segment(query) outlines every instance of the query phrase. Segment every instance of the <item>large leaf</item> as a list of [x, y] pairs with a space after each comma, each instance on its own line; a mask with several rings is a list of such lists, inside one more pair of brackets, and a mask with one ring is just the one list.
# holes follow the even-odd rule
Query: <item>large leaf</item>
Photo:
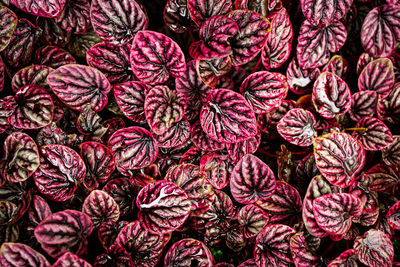
[[207, 246], [201, 242], [194, 239], [183, 239], [177, 242], [171, 246], [166, 255], [164, 261], [164, 267], [186, 266], [190, 266], [194, 265], [205, 267], [209, 267], [213, 266], [214, 260], [211, 252]]
[[200, 27], [207, 19], [217, 15], [222, 15], [226, 14], [232, 10], [232, 0], [223, 0], [219, 1], [213, 0], [188, 0], [187, 3], [188, 11], [189, 9], [191, 19]]
[[233, 197], [239, 202], [243, 204], [252, 204], [259, 200], [264, 201], [269, 199], [275, 191], [276, 183], [274, 175], [268, 165], [255, 156], [248, 154], [239, 160], [230, 176], [230, 186]]
[[393, 138], [390, 129], [380, 120], [376, 118], [372, 117], [364, 117], [358, 121], [355, 127], [362, 130], [357, 130], [353, 132], [353, 137], [360, 141], [363, 146], [365, 150], [381, 150], [386, 147], [393, 142]]
[[6, 48], [10, 41], [14, 31], [17, 27], [18, 19], [14, 12], [12, 11], [8, 8], [4, 6], [0, 6], [0, 30], [1, 28], [0, 35], [0, 52]]
[[139, 31], [134, 38], [131, 49], [130, 60], [134, 74], [139, 80], [150, 85], [153, 85], [163, 83], [168, 80], [169, 76], [176, 78], [180, 77], [185, 71], [186, 67], [184, 54], [177, 43], [167, 36], [157, 32], [149, 31]]
[[365, 161], [365, 152], [360, 142], [346, 133], [332, 133], [317, 137], [314, 141], [314, 153], [316, 161], [316, 164], [322, 175], [331, 183], [336, 186], [343, 188], [348, 187], [353, 180], [356, 174], [364, 167]]
[[397, 5], [381, 5], [371, 10], [365, 18], [361, 30], [361, 43], [368, 54], [375, 57], [387, 57], [393, 52], [400, 38], [400, 11]]
[[20, 243], [16, 243], [6, 242], [1, 245], [0, 251], [0, 265], [4, 267], [24, 266], [31, 267], [50, 267], [51, 265], [43, 255], [38, 252], [27, 245]]
[[77, 64], [70, 64], [58, 68], [49, 75], [47, 80], [50, 87], [62, 102], [71, 108], [78, 111], [82, 111], [87, 104], [91, 105], [93, 110], [97, 112], [103, 109], [106, 105], [108, 101], [107, 95], [111, 89], [110, 84], [105, 75], [95, 68]]
[[256, 120], [254, 112], [243, 96], [233, 91], [226, 89], [216, 89], [210, 93], [207, 99], [207, 103], [201, 108], [200, 119], [201, 125], [204, 131], [208, 136], [216, 141], [227, 143], [233, 143], [243, 141], [250, 138], [256, 134]]
[[66, 2], [66, 0], [10, 0], [10, 2], [18, 8], [26, 12], [35, 16], [38, 16], [52, 18], [59, 16], [63, 9]]
[[97, 35], [103, 40], [119, 45], [123, 45], [131, 41], [137, 32], [141, 30], [145, 30], [147, 27], [147, 18], [140, 6], [135, 0], [93, 0], [91, 5], [90, 14], [90, 18], [94, 29]]

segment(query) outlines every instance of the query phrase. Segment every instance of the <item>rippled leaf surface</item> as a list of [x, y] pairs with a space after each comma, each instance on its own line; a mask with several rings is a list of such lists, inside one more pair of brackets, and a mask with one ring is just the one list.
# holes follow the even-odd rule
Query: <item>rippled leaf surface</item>
[[183, 119], [176, 123], [171, 126], [167, 131], [160, 135], [156, 135], [154, 134], [152, 135], [157, 144], [160, 148], [167, 148], [178, 147], [185, 144], [189, 139], [192, 130], [189, 121], [185, 118], [183, 118]]
[[311, 250], [308, 246], [305, 236], [303, 232], [299, 232], [294, 235], [290, 238], [290, 248], [293, 259], [296, 267], [316, 266], [320, 266], [321, 262], [319, 258], [315, 252], [311, 251]]
[[352, 95], [351, 107], [349, 111], [349, 115], [354, 121], [358, 121], [362, 119], [363, 117], [368, 116], [374, 116], [376, 112], [378, 99], [378, 95], [375, 91], [371, 91], [367, 90], [368, 91], [363, 91], [357, 92]]
[[357, 259], [356, 250], [354, 249], [349, 249], [340, 254], [339, 256], [329, 263], [328, 267], [338, 267], [345, 266], [352, 267], [356, 267], [358, 266]]
[[31, 223], [35, 226], [36, 226], [44, 219], [52, 214], [52, 212], [47, 202], [41, 197], [35, 194], [32, 198], [32, 208], [28, 213], [29, 219]]
[[187, 5], [190, 15], [191, 19], [200, 27], [207, 19], [217, 15], [224, 15], [232, 10], [232, 0], [224, 0], [220, 1], [212, 0], [208, 0], [204, 1], [200, 0], [188, 0]]
[[384, 59], [378, 59], [373, 61], [366, 66], [361, 73], [358, 80], [358, 87], [360, 91], [370, 90], [376, 92], [379, 96], [385, 97], [389, 95], [391, 91], [394, 84], [394, 74], [392, 61], [386, 58]]
[[197, 60], [196, 63], [196, 70], [201, 79], [207, 86], [214, 87], [218, 84], [220, 77], [226, 74], [230, 71], [232, 65], [230, 57], [224, 57], [222, 58], [213, 59], [207, 60]]
[[131, 120], [135, 122], [145, 122], [145, 114], [144, 107], [145, 99], [147, 92], [151, 89], [147, 85], [141, 82], [132, 81], [128, 81], [123, 83], [115, 85], [114, 88], [114, 95], [117, 103], [124, 115]]
[[26, 12], [35, 16], [38, 16], [52, 18], [59, 16], [63, 9], [66, 2], [66, 0], [10, 0], [10, 2], [18, 8]]
[[18, 21], [18, 19], [14, 12], [8, 8], [4, 6], [0, 6], [0, 13], [1, 17], [0, 24], [1, 31], [0, 32], [0, 51], [4, 50], [6, 48], [10, 41], [14, 31], [16, 28]]
[[199, 148], [206, 151], [218, 151], [224, 149], [225, 145], [225, 144], [214, 140], [208, 137], [201, 126], [200, 121], [196, 121], [193, 125], [191, 135], [191, 139], [194, 144]]
[[171, 246], [166, 255], [164, 261], [164, 266], [168, 267], [172, 267], [180, 265], [185, 266], [192, 266], [194, 263], [198, 266], [210, 267], [213, 266], [214, 260], [212, 253], [206, 245], [199, 241], [191, 238], [182, 239]]
[[70, 252], [67, 252], [59, 258], [57, 260], [52, 266], [53, 267], [62, 267], [67, 265], [74, 267], [91, 267], [92, 265], [80, 258], [76, 255]]
[[243, 226], [244, 237], [249, 238], [255, 236], [267, 225], [269, 221], [269, 217], [267, 213], [266, 213], [259, 207], [255, 205], [251, 204], [247, 205], [246, 205], [241, 208], [238, 214], [238, 220], [239, 224]]
[[365, 150], [381, 150], [386, 147], [393, 142], [393, 138], [390, 129], [380, 120], [373, 117], [364, 117], [358, 121], [355, 127], [363, 130], [353, 132], [353, 137], [360, 141], [363, 146]]
[[400, 201], [398, 201], [392, 206], [390, 208], [386, 216], [388, 220], [389, 225], [394, 229], [396, 230], [400, 230]]
[[90, 24], [90, 4], [88, 0], [75, 0], [73, 1], [66, 1], [64, 8], [61, 14], [56, 18], [56, 22], [60, 24], [61, 28], [69, 32], [72, 32], [76, 34], [81, 34], [85, 33], [88, 28]]
[[4, 242], [0, 249], [0, 264], [5, 267], [20, 266], [28, 266], [47, 267], [51, 266], [47, 259], [41, 254], [27, 245], [20, 243]]
[[286, 71], [286, 75], [288, 84], [291, 91], [297, 94], [307, 93], [311, 92], [315, 81], [319, 75], [321, 71], [317, 68], [307, 69], [301, 68], [295, 56], [290, 63]]
[[34, 58], [34, 63], [38, 65], [45, 65], [55, 69], [64, 65], [71, 64], [76, 64], [76, 60], [75, 59], [70, 53], [63, 49], [56, 46], [52, 46], [48, 45], [50, 46], [44, 46], [36, 50]]
[[19, 88], [20, 88], [26, 85], [32, 84], [36, 84], [42, 87], [48, 87], [47, 80], [46, 80], [49, 73], [55, 69], [42, 65], [32, 65], [30, 66], [29, 66], [19, 70], [13, 77], [11, 83], [14, 92], [17, 92]]
[[395, 135], [394, 137], [393, 135], [393, 142], [388, 146], [382, 150], [382, 159], [384, 163], [391, 166], [400, 165], [400, 137], [399, 135]]
[[83, 204], [82, 208], [82, 212], [88, 215], [93, 223], [93, 227], [96, 228], [100, 226], [100, 224], [106, 221], [114, 221], [114, 222], [118, 221], [120, 214], [118, 205], [115, 201], [109, 194], [104, 191], [100, 190], [94, 190], [87, 196]]
[[255, 136], [248, 139], [244, 141], [238, 142], [236, 143], [226, 144], [226, 148], [231, 159], [235, 162], [236, 162], [241, 159], [241, 158], [247, 154], [252, 154], [257, 151], [261, 141], [261, 132], [257, 130], [257, 134]]

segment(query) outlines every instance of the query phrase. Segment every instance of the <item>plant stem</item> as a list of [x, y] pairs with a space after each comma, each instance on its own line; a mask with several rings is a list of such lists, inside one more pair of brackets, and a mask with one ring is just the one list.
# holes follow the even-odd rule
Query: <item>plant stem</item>
[[252, 74], [256, 71], [260, 64], [262, 59], [261, 56], [260, 56], [258, 60], [251, 73]]
[[352, 128], [347, 128], [344, 130], [349, 131], [356, 131], [362, 133], [362, 134], [366, 132], [366, 128], [363, 128], [356, 127]]
[[336, 242], [331, 241], [330, 245], [328, 247], [321, 255], [321, 257], [323, 257], [330, 252], [330, 250], [334, 247], [335, 243]]
[[275, 155], [266, 151], [262, 150], [259, 150], [257, 151], [263, 154], [271, 157], [278, 158], [278, 155]]
[[194, 38], [192, 32], [192, 30], [190, 30], [188, 31], [191, 41], [194, 42]]

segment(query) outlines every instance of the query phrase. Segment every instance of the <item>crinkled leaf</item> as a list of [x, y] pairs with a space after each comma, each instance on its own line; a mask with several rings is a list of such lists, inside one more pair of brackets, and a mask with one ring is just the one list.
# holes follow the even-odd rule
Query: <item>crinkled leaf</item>
[[178, 122], [173, 124], [167, 131], [160, 135], [158, 135], [152, 134], [153, 137], [157, 144], [160, 148], [167, 148], [178, 147], [182, 145], [189, 140], [190, 136], [192, 130], [189, 121], [185, 118], [184, 118]]
[[72, 32], [76, 34], [83, 34], [88, 28], [90, 24], [90, 4], [88, 0], [76, 0], [72, 1], [66, 1], [64, 8], [61, 14], [55, 19], [57, 23], [60, 23], [61, 28], [69, 32]]
[[48, 267], [52, 266], [50, 264], [44, 256], [29, 246], [21, 243], [16, 243], [6, 242], [1, 245], [0, 251], [0, 262], [1, 266], [6, 267], [23, 266]]
[[67, 252], [64, 254], [59, 258], [57, 260], [52, 266], [53, 267], [62, 267], [66, 266], [75, 267], [91, 267], [92, 265], [80, 258], [76, 255], [70, 252]]
[[385, 98], [381, 98], [378, 100], [377, 113], [378, 117], [382, 120], [386, 120], [394, 124], [400, 122], [400, 100], [399, 102], [400, 96], [400, 82], [399, 82], [394, 85], [394, 86], [390, 94]]
[[249, 238], [255, 236], [267, 225], [269, 221], [269, 217], [267, 213], [266, 213], [259, 207], [255, 205], [251, 204], [247, 205], [246, 205], [241, 208], [238, 214], [238, 220], [239, 224], [243, 226], [244, 237]]
[[369, 187], [371, 190], [379, 192], [391, 191], [393, 187], [400, 183], [400, 177], [399, 166], [396, 165], [392, 166], [387, 166], [387, 165], [383, 163], [379, 163], [370, 168], [366, 173], [372, 178], [372, 182]]
[[316, 267], [321, 265], [321, 261], [317, 254], [311, 250], [308, 246], [305, 236], [303, 232], [299, 232], [295, 234], [290, 238], [290, 248], [294, 263], [296, 267], [303, 267], [314, 266]]
[[83, 204], [82, 208], [82, 212], [88, 215], [93, 223], [93, 227], [96, 228], [100, 226], [100, 224], [106, 221], [114, 221], [114, 222], [118, 221], [120, 214], [118, 205], [115, 201], [109, 194], [104, 191], [100, 190], [93, 190], [86, 198]]
[[357, 130], [353, 132], [353, 137], [360, 141], [363, 146], [365, 150], [381, 150], [386, 147], [393, 142], [393, 138], [390, 129], [380, 120], [376, 118], [372, 117], [364, 117], [358, 121], [355, 127], [362, 130]]
[[57, 23], [56, 23], [55, 19], [49, 18], [38, 18], [36, 23], [38, 27], [43, 31], [41, 31], [40, 40], [41, 40], [43, 44], [51, 45], [52, 46], [65, 47], [67, 44], [71, 39], [71, 33], [61, 28], [59, 24]]
[[121, 231], [128, 223], [127, 221], [120, 221], [117, 223], [113, 221], [106, 221], [99, 226], [97, 235], [100, 242], [105, 249], [111, 248], [110, 247], [114, 244], [116, 244], [120, 246], [121, 245], [116, 242], [116, 238]]
[[214, 140], [208, 137], [206, 133], [204, 131], [201, 126], [200, 121], [196, 121], [192, 126], [191, 139], [193, 143], [194, 144], [199, 148], [206, 151], [218, 151], [224, 149], [225, 145], [225, 144]]
[[78, 116], [77, 121], [76, 127], [79, 132], [85, 135], [90, 135], [93, 140], [98, 140], [105, 134], [107, 130], [101, 123], [101, 118], [99, 114], [92, 109], [90, 105], [86, 105]]
[[328, 267], [344, 267], [342, 266], [349, 267], [358, 267], [356, 251], [355, 249], [348, 249], [342, 253], [337, 257], [329, 263]]
[[145, 122], [145, 114], [144, 107], [145, 99], [147, 92], [151, 89], [147, 85], [141, 82], [131, 81], [126, 81], [128, 82], [121, 83], [114, 86], [114, 95], [117, 103], [124, 115], [131, 120], [135, 122]]
[[43, 198], [38, 195], [34, 195], [32, 198], [31, 208], [28, 212], [30, 223], [36, 226], [44, 219], [52, 214], [50, 207], [47, 202]]
[[311, 92], [315, 81], [320, 74], [320, 70], [317, 68], [308, 69], [304, 69], [299, 65], [296, 57], [294, 57], [290, 63], [286, 71], [286, 75], [288, 84], [291, 91], [297, 94], [301, 94]]
[[48, 87], [47, 80], [46, 80], [49, 73], [55, 69], [42, 65], [32, 65], [30, 66], [29, 66], [19, 70], [13, 77], [11, 83], [14, 92], [17, 92], [19, 88], [23, 87], [23, 86], [31, 84], [35, 84], [40, 86], [43, 87]]
[[212, 253], [206, 245], [199, 241], [191, 238], [182, 239], [171, 246], [166, 255], [164, 261], [164, 267], [185, 266], [190, 266], [195, 265], [203, 267], [209, 267], [214, 266], [214, 259]]
[[369, 116], [371, 117], [375, 115], [377, 107], [378, 99], [378, 95], [375, 91], [371, 91], [367, 90], [368, 91], [363, 91], [357, 92], [352, 95], [351, 107], [349, 111], [349, 114], [351, 118], [355, 121], [359, 121], [360, 120], [364, 117]]
[[394, 137], [393, 135], [393, 142], [388, 146], [382, 150], [382, 159], [384, 163], [391, 166], [400, 165], [400, 137], [399, 135], [395, 135]]
[[252, 154], [257, 151], [261, 141], [261, 132], [257, 130], [257, 134], [255, 136], [243, 141], [235, 143], [227, 144], [226, 143], [226, 148], [231, 159], [235, 162], [236, 162], [241, 159], [241, 158], [247, 154]]
[[38, 65], [45, 65], [55, 69], [61, 66], [69, 64], [76, 64], [76, 60], [75, 59], [70, 53], [63, 49], [56, 46], [52, 46], [48, 45], [50, 46], [44, 46], [36, 50], [34, 58], [34, 63]]
[[392, 206], [390, 208], [387, 214], [386, 215], [388, 222], [391, 227], [396, 230], [400, 230], [400, 201], [398, 201]]
[[197, 60], [196, 63], [196, 70], [198, 74], [201, 79], [207, 86], [214, 87], [216, 86], [221, 76], [225, 75], [226, 74], [230, 71], [232, 65], [230, 57], [224, 57], [222, 58], [213, 59], [207, 60]]
[[207, 19], [217, 15], [224, 15], [232, 10], [232, 4], [231, 0], [223, 0], [219, 1], [213, 0], [188, 0], [187, 5], [190, 15], [191, 19], [200, 27]]
[[339, 55], [334, 55], [324, 67], [322, 70], [322, 72], [326, 72], [327, 71], [335, 74], [343, 79], [347, 77], [349, 70], [349, 64], [345, 58]]
[[0, 25], [0, 30], [1, 28], [0, 37], [0, 52], [6, 48], [11, 40], [13, 33], [17, 26], [18, 20], [18, 19], [14, 12], [8, 8], [4, 6], [0, 6], [0, 18], [1, 16]]
[[370, 90], [376, 92], [379, 96], [385, 97], [389, 95], [391, 91], [394, 84], [394, 74], [392, 61], [386, 58], [382, 59], [377, 59], [368, 64], [363, 70], [360, 75], [358, 81], [358, 87], [360, 91]]

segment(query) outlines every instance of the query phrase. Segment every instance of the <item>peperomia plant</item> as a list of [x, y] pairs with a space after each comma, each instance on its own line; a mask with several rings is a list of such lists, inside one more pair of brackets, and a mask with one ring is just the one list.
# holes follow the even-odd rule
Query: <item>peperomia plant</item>
[[0, 158], [0, 266], [54, 267], [63, 266], [147, 266], [256, 267], [279, 266], [354, 266], [387, 267], [400, 265], [400, 1], [396, 0], [73, 0], [0, 0], [0, 142], [3, 148]]

